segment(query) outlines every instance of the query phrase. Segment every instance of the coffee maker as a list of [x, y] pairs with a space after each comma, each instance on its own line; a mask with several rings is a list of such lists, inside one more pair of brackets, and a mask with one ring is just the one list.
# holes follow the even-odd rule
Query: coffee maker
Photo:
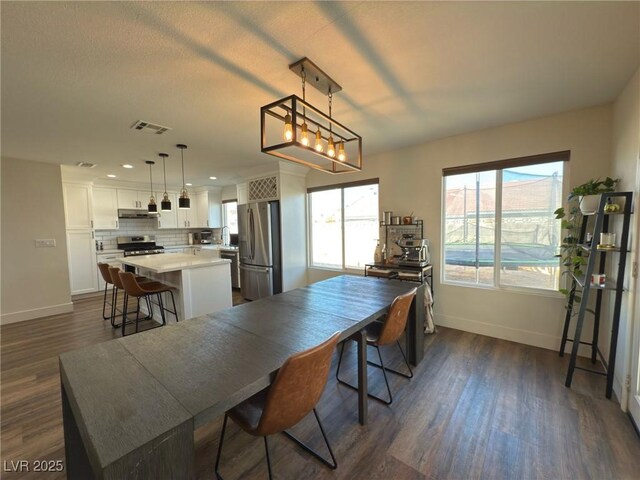
[[402, 254], [397, 265], [402, 266], [424, 267], [430, 264], [429, 239], [401, 238], [396, 242], [402, 250]]

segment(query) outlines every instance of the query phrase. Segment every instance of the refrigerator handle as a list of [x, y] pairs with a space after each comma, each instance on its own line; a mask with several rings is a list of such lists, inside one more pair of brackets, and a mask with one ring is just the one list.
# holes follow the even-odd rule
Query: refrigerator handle
[[250, 234], [250, 252], [251, 259], [254, 259], [255, 253], [255, 230], [254, 219], [253, 210], [249, 208], [249, 212]]

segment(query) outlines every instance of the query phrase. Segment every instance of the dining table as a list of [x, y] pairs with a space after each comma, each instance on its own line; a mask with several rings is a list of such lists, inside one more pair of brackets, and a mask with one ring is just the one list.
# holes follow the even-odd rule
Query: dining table
[[194, 478], [194, 430], [208, 423], [239, 403], [267, 387], [280, 367], [289, 356], [317, 345], [336, 332], [340, 332], [340, 341], [355, 340], [357, 344], [358, 420], [364, 426], [367, 422], [367, 348], [365, 327], [385, 314], [396, 297], [417, 287], [417, 293], [411, 308], [405, 334], [407, 358], [416, 366], [423, 357], [424, 284], [351, 275], [341, 275], [311, 285], [156, 329], [72, 351], [59, 355], [67, 479], [106, 478]]

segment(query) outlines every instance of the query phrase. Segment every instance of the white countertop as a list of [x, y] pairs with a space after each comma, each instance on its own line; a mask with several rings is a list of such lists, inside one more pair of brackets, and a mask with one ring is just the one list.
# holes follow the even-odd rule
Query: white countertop
[[214, 244], [187, 244], [183, 245], [165, 245], [163, 249], [170, 249], [193, 248], [200, 248], [213, 250], [234, 251], [238, 251], [238, 247], [234, 246]]
[[98, 255], [115, 254], [119, 254], [123, 253], [124, 250], [122, 249], [104, 249], [102, 250], [97, 250], [96, 253]]
[[207, 256], [202, 256], [187, 254], [172, 254], [170, 255], [151, 255], [128, 257], [124, 257], [120, 259], [122, 263], [150, 271], [154, 273], [163, 273], [188, 269], [209, 267], [224, 264], [231, 263], [231, 260]]

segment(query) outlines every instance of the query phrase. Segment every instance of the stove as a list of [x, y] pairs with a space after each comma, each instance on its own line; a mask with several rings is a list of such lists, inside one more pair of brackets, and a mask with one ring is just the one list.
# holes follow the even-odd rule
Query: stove
[[159, 254], [164, 254], [164, 247], [156, 245], [155, 236], [133, 236], [129, 237], [117, 237], [117, 248], [124, 250], [124, 257]]

